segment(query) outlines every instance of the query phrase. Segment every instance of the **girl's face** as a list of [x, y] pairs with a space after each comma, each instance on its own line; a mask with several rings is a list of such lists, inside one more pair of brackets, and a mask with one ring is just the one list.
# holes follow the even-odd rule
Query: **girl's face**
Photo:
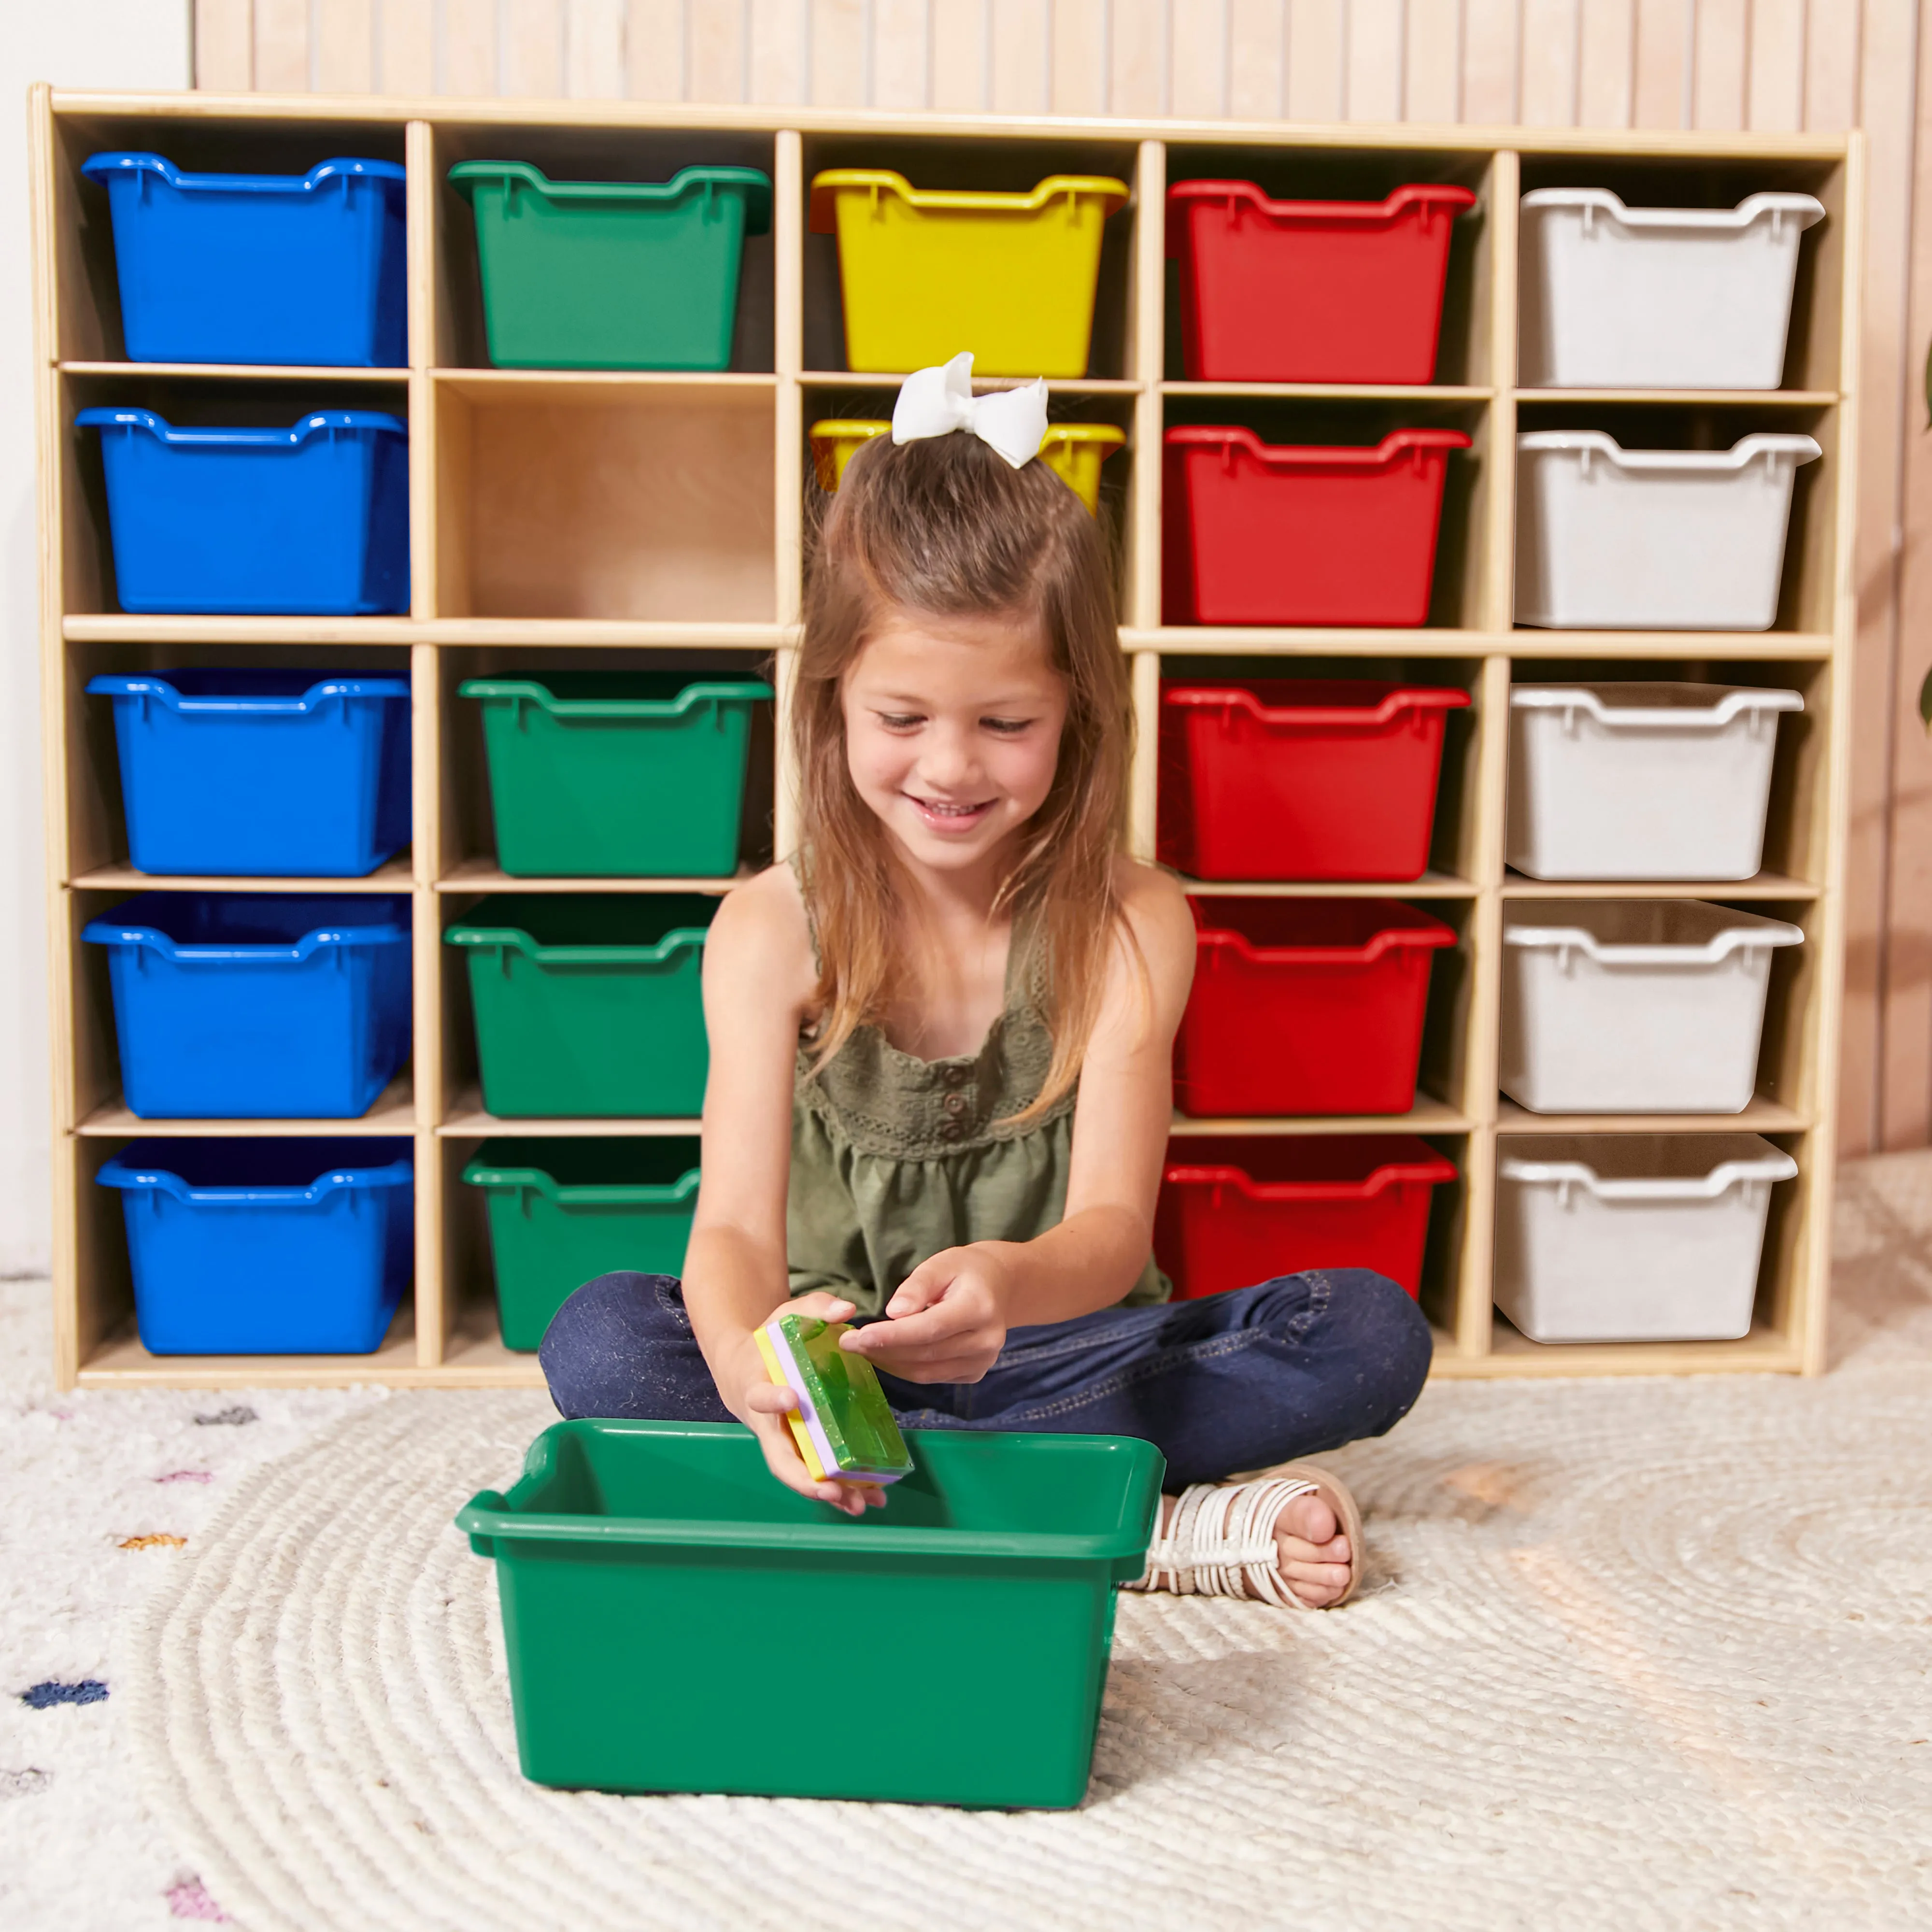
[[938, 870], [966, 870], [988, 858], [1042, 807], [1052, 784], [1067, 704], [1064, 678], [1051, 666], [1048, 642], [1036, 620], [1001, 616], [944, 617], [898, 610], [876, 629], [844, 677], [842, 692], [850, 773], [860, 796], [916, 863]]

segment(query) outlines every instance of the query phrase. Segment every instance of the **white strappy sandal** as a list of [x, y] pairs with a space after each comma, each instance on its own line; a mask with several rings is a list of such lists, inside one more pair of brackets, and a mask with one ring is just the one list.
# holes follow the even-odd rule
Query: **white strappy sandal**
[[[1150, 1544], [1144, 1575], [1128, 1588], [1250, 1598], [1296, 1610], [1339, 1607], [1353, 1594], [1361, 1574], [1364, 1551], [1360, 1510], [1348, 1488], [1328, 1472], [1312, 1465], [1290, 1462], [1222, 1484], [1190, 1485], [1177, 1499], [1165, 1533]], [[1282, 1508], [1298, 1497], [1317, 1493], [1329, 1503], [1350, 1546], [1350, 1577], [1342, 1595], [1326, 1606], [1312, 1606], [1293, 1593], [1281, 1576], [1274, 1526]]]

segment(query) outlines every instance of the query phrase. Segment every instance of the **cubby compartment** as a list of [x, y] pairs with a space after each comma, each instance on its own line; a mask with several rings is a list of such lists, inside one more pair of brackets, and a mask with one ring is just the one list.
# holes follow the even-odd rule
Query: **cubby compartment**
[[[808, 200], [813, 178], [832, 170], [891, 170], [916, 190], [1024, 194], [1054, 176], [1112, 178], [1137, 188], [1138, 155], [1130, 141], [1084, 139], [981, 141], [944, 137], [824, 133], [807, 135], [803, 142], [800, 192]], [[1076, 387], [1084, 380], [1151, 376], [1132, 367], [1127, 293], [1136, 224], [1161, 218], [1134, 202], [1102, 224], [1092, 334], [1085, 370], [1054, 370], [1054, 376]], [[850, 369], [838, 242], [834, 233], [811, 232], [808, 205], [800, 205], [803, 238], [803, 356], [807, 370], [826, 372]], [[974, 344], [962, 338], [948, 352], [928, 358], [936, 363]], [[1014, 371], [1020, 377], [1043, 371]]]
[[[1417, 150], [1395, 152], [1187, 143], [1170, 146], [1166, 156], [1167, 187], [1192, 181], [1235, 181], [1250, 183], [1274, 202], [1380, 204], [1406, 185], [1442, 185], [1468, 190], [1476, 201], [1452, 222], [1432, 373], [1400, 380], [1400, 385], [1483, 386], [1492, 382], [1489, 304], [1496, 226], [1491, 211], [1495, 179], [1493, 158], [1484, 152]], [[1165, 375], [1169, 385], [1203, 388], [1250, 386], [1223, 380], [1190, 381], [1184, 358], [1184, 298], [1179, 261], [1170, 254], [1166, 266]], [[1294, 379], [1298, 385], [1316, 385], [1364, 379], [1324, 376]], [[1311, 290], [1306, 299], [1319, 302], [1322, 291]]]
[[662, 383], [505, 376], [452, 376], [435, 385], [439, 494], [435, 614], [444, 616], [770, 623], [776, 617], [775, 394], [769, 382], [696, 378]]

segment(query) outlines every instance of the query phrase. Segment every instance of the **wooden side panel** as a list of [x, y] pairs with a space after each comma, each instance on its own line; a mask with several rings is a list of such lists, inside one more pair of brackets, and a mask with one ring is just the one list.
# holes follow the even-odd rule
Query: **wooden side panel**
[[330, 0], [330, 4], [316, 10], [314, 21], [314, 84], [318, 91], [334, 93], [363, 93], [374, 91], [375, 86], [376, 11], [374, 0]]
[[992, 106], [996, 113], [1040, 115], [1051, 109], [1052, 0], [989, 0], [992, 30]]
[[932, 42], [932, 106], [941, 111], [982, 112], [989, 104], [990, 88], [984, 0], [928, 0]]
[[872, 106], [889, 110], [921, 110], [929, 106], [930, 52], [927, 8], [923, 0], [874, 0], [872, 51]]
[[1345, 103], [1346, 118], [1352, 122], [1391, 122], [1402, 119], [1405, 46], [1404, 0], [1347, 0], [1348, 9]]
[[1730, 130], [1744, 127], [1747, 58], [1750, 20], [1750, 0], [1696, 0], [1692, 91], [1693, 125], [1701, 130]]
[[499, 91], [496, 0], [443, 0], [440, 91], [450, 95], [489, 95]]
[[1524, 0], [1522, 9], [1521, 120], [1526, 127], [1569, 126], [1577, 122], [1579, 80], [1577, 67], [1581, 0]]
[[1114, 115], [1138, 118], [1163, 115], [1170, 112], [1164, 0], [1112, 0], [1112, 45], [1108, 112]]
[[1690, 77], [1696, 14], [1694, 0], [1635, 0], [1632, 93], [1632, 124], [1640, 128], [1678, 129], [1691, 125]]
[[564, 58], [566, 91], [571, 98], [584, 99], [620, 99], [626, 92], [625, 20], [623, 0], [566, 0]]
[[1051, 10], [1052, 35], [1049, 110], [1057, 115], [1098, 116], [1110, 112], [1108, 64], [1109, 6], [1107, 0], [1054, 0]]
[[1577, 122], [1580, 125], [1595, 128], [1624, 128], [1631, 124], [1635, 69], [1636, 0], [1582, 0], [1578, 40]]
[[225, 92], [246, 92], [254, 86], [254, 0], [194, 0], [194, 83], [198, 88]]
[[1460, 0], [1408, 0], [1402, 113], [1407, 120], [1452, 124], [1462, 118], [1462, 8]]
[[310, 10], [307, 0], [254, 0], [253, 87], [263, 92], [296, 92], [308, 91], [315, 83], [310, 70]]
[[498, 92], [512, 98], [555, 98], [562, 94], [563, 0], [504, 0], [499, 13], [500, 34]]
[[1520, 120], [1520, 14], [1516, 0], [1464, 0], [1463, 121], [1479, 124], [1510, 124]]
[[[683, 0], [627, 0], [625, 44], [626, 91], [630, 99], [648, 101], [676, 101], [685, 98], [686, 63]], [[788, 38], [794, 53], [802, 46], [802, 38], [796, 28], [788, 36], [783, 35], [779, 21], [772, 20], [770, 37], [774, 44]], [[800, 0], [778, 0], [771, 12], [790, 14]], [[754, 34], [762, 30], [766, 16], [764, 8], [754, 11]], [[795, 87], [802, 76], [802, 67], [795, 64], [789, 71]], [[798, 98], [796, 91], [761, 98]]]
[[378, 91], [393, 95], [422, 96], [434, 93], [437, 88], [436, 14], [434, 0], [383, 0], [376, 18], [371, 86]]

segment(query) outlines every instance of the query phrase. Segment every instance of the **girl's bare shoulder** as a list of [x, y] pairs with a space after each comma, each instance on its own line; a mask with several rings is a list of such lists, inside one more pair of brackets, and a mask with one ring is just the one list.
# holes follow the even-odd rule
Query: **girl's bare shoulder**
[[757, 983], [762, 988], [802, 1005], [818, 980], [809, 924], [796, 876], [789, 866], [781, 863], [770, 867], [726, 893], [709, 929], [705, 952], [707, 970]]
[[1123, 856], [1116, 861], [1115, 883], [1123, 912], [1142, 948], [1166, 955], [1179, 950], [1191, 960], [1194, 946], [1194, 921], [1179, 880], [1164, 868]]

